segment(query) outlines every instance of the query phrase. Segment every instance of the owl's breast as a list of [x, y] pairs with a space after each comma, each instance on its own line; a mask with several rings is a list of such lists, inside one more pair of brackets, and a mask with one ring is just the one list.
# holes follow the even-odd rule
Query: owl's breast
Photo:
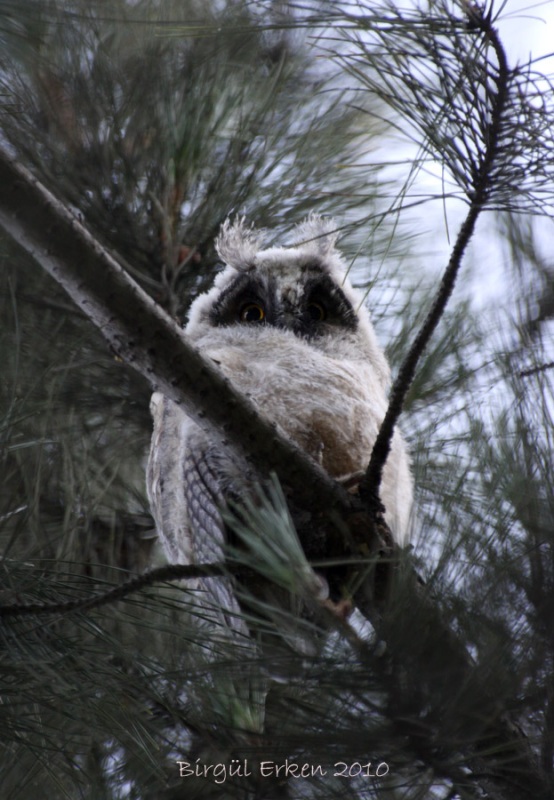
[[266, 418], [280, 427], [284, 433], [324, 467], [333, 477], [341, 478], [364, 469], [367, 465], [373, 444], [386, 409], [386, 400], [384, 391], [371, 367], [362, 362], [333, 358], [291, 334], [272, 329], [267, 336], [257, 336], [252, 340], [223, 343], [199, 342], [202, 352], [217, 362], [224, 373], [238, 390], [250, 397]]

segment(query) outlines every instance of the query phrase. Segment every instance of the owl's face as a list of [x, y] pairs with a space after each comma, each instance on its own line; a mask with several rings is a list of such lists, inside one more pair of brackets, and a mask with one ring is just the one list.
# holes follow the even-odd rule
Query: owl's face
[[276, 247], [261, 249], [261, 233], [245, 226], [242, 221], [225, 224], [216, 243], [217, 251], [227, 266], [217, 277], [211, 290], [197, 298], [190, 309], [187, 333], [202, 346], [210, 345], [225, 342], [234, 346], [260, 344], [286, 347], [293, 340], [336, 358], [370, 363], [383, 385], [388, 379], [388, 366], [377, 344], [367, 310], [363, 307], [362, 299], [347, 280], [345, 264], [334, 244], [333, 224], [313, 217], [297, 228], [296, 237], [301, 242], [292, 247]]
[[255, 270], [236, 274], [218, 296], [209, 312], [209, 318], [213, 326], [225, 326], [240, 325], [254, 327], [267, 326], [290, 331], [297, 336], [311, 340], [324, 335], [332, 335], [341, 331], [355, 331], [358, 325], [358, 318], [352, 304], [343, 291], [321, 267], [318, 262], [294, 266], [284, 263], [269, 265], [262, 262]]

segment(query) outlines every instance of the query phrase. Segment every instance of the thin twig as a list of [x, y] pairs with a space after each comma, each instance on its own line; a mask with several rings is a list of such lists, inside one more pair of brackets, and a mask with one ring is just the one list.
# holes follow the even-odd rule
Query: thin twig
[[114, 603], [131, 594], [136, 593], [157, 583], [188, 579], [212, 577], [229, 577], [229, 570], [225, 565], [219, 564], [190, 565], [170, 564], [146, 572], [120, 585], [103, 592], [95, 594], [91, 597], [76, 599], [68, 601], [49, 603], [19, 603], [0, 606], [0, 618], [16, 617], [29, 615], [60, 614], [79, 611], [86, 611]]
[[547, 371], [554, 368], [554, 361], [553, 361], [520, 371], [519, 373], [519, 377], [527, 377]]

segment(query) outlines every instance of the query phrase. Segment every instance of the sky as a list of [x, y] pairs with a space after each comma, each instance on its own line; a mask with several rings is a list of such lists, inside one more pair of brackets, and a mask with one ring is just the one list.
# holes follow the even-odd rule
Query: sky
[[[527, 60], [531, 54], [535, 57], [544, 55], [550, 52], [554, 52], [554, 0], [507, 0], [498, 27], [504, 41], [512, 62]], [[554, 65], [551, 58], [549, 70], [546, 66], [545, 71], [554, 72]]]

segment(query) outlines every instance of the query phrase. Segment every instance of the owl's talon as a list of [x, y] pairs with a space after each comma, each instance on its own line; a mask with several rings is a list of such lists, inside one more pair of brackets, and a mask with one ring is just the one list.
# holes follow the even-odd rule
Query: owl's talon
[[354, 608], [352, 601], [345, 598], [336, 602], [329, 599], [325, 600], [322, 605], [334, 615], [334, 616], [343, 621], [347, 620], [353, 612]]
[[359, 485], [365, 473], [362, 471], [357, 471], [357, 472], [337, 478], [337, 482], [341, 484], [345, 488], [347, 492], [354, 495], [358, 494]]

